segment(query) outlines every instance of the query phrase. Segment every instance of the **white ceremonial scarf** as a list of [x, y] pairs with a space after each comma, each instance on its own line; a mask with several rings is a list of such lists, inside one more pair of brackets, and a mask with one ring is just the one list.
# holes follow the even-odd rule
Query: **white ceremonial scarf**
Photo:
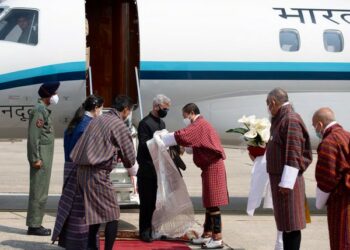
[[194, 212], [193, 206], [187, 190], [185, 182], [179, 173], [173, 161], [170, 156], [164, 143], [160, 136], [169, 133], [165, 130], [160, 131], [155, 131], [153, 139], [147, 141], [147, 145], [154, 164], [157, 175], [157, 183], [158, 187], [157, 191], [156, 208], [153, 214], [152, 221], [152, 225], [157, 235], [165, 235], [172, 238], [183, 236], [195, 223]]
[[[273, 208], [271, 188], [269, 180], [269, 176], [266, 169], [266, 154], [255, 158], [252, 170], [251, 177], [250, 190], [248, 198], [247, 209], [246, 211], [248, 215], [253, 216], [255, 211], [255, 209], [259, 208], [263, 198], [264, 198], [263, 208]], [[283, 250], [283, 243], [282, 232], [277, 230], [277, 235], [274, 250]]]
[[253, 216], [255, 211], [260, 205], [263, 198], [264, 198], [264, 203], [263, 208], [273, 208], [272, 199], [271, 189], [269, 181], [269, 176], [266, 170], [266, 156], [264, 155], [255, 158], [254, 163], [252, 170], [251, 176], [250, 189], [248, 197], [247, 209], [246, 211], [248, 215]]

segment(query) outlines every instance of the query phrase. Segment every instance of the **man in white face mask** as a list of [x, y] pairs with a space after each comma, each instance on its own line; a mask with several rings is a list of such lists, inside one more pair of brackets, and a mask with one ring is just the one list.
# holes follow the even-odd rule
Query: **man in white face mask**
[[223, 247], [221, 215], [220, 207], [229, 204], [227, 186], [225, 164], [224, 166], [225, 153], [221, 143], [219, 135], [209, 122], [201, 115], [198, 106], [194, 103], [189, 103], [183, 107], [182, 112], [186, 128], [181, 129], [173, 133], [166, 134], [161, 138], [166, 146], [178, 145], [191, 148], [193, 149], [193, 161], [202, 171], [201, 175], [202, 181], [202, 201], [206, 211], [203, 234], [197, 239], [193, 239], [191, 243], [198, 245], [202, 245], [202, 249], [218, 249]]
[[38, 92], [39, 96], [41, 97], [36, 105], [32, 110], [30, 114], [28, 130], [27, 151], [27, 155], [30, 166], [30, 186], [27, 219], [26, 223], [28, 227], [27, 235], [49, 236], [52, 230], [42, 227], [42, 222], [49, 188], [54, 148], [54, 133], [53, 124], [51, 116], [51, 112], [48, 108], [49, 105], [58, 102], [57, 90], [60, 84], [59, 82], [51, 82], [42, 84]]

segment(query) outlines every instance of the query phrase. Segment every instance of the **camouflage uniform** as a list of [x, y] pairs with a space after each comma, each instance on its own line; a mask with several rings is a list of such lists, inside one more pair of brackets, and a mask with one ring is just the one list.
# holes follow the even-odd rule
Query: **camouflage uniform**
[[[31, 112], [29, 120], [27, 148], [27, 155], [30, 166], [30, 186], [26, 226], [31, 227], [40, 227], [43, 219], [45, 206], [47, 201], [49, 187], [51, 174], [54, 146], [54, 136], [53, 125], [51, 115], [51, 110], [47, 109], [47, 107], [41, 99], [39, 99], [37, 104]], [[40, 169], [33, 168], [32, 164], [38, 160], [42, 160], [42, 165]]]

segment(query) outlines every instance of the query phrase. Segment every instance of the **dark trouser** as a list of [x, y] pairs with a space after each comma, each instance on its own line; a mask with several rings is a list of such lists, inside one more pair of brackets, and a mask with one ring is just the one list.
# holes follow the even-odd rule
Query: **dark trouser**
[[[118, 225], [118, 221], [116, 220], [107, 223], [105, 229], [105, 250], [112, 250], [117, 235]], [[97, 234], [100, 227], [100, 224], [89, 225], [89, 229], [88, 248], [91, 249], [98, 249], [96, 240], [97, 238]]]
[[138, 190], [140, 201], [139, 227], [140, 234], [146, 230], [151, 230], [152, 228], [152, 219], [153, 213], [155, 209], [156, 200], [157, 192], [157, 179], [152, 178], [148, 178], [138, 177], [137, 182]]
[[297, 231], [287, 232], [283, 232], [283, 246], [284, 250], [298, 250], [300, 249], [301, 239], [301, 231], [299, 230]]

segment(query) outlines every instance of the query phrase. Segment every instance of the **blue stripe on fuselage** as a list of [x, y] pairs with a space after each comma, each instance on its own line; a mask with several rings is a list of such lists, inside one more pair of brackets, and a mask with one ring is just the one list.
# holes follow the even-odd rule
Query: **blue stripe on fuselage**
[[85, 60], [80, 62], [74, 62], [58, 64], [51, 65], [28, 69], [9, 73], [0, 75], [0, 89], [5, 89], [36, 84], [48, 81], [63, 81], [74, 80], [85, 79]]
[[205, 79], [212, 80], [216, 79], [221, 80], [350, 80], [350, 63], [328, 63], [306, 62], [182, 62], [142, 61], [141, 66], [140, 79], [174, 79], [203, 80]]
[[[163, 79], [184, 80], [350, 80], [350, 63], [327, 63], [305, 62], [206, 62], [192, 62], [142, 61], [141, 64], [140, 78], [145, 80], [148, 79], [155, 79], [159, 80]], [[74, 62], [51, 65], [18, 71], [0, 75], [0, 89], [5, 89], [36, 84], [48, 81], [60, 81], [85, 79], [85, 61]]]

